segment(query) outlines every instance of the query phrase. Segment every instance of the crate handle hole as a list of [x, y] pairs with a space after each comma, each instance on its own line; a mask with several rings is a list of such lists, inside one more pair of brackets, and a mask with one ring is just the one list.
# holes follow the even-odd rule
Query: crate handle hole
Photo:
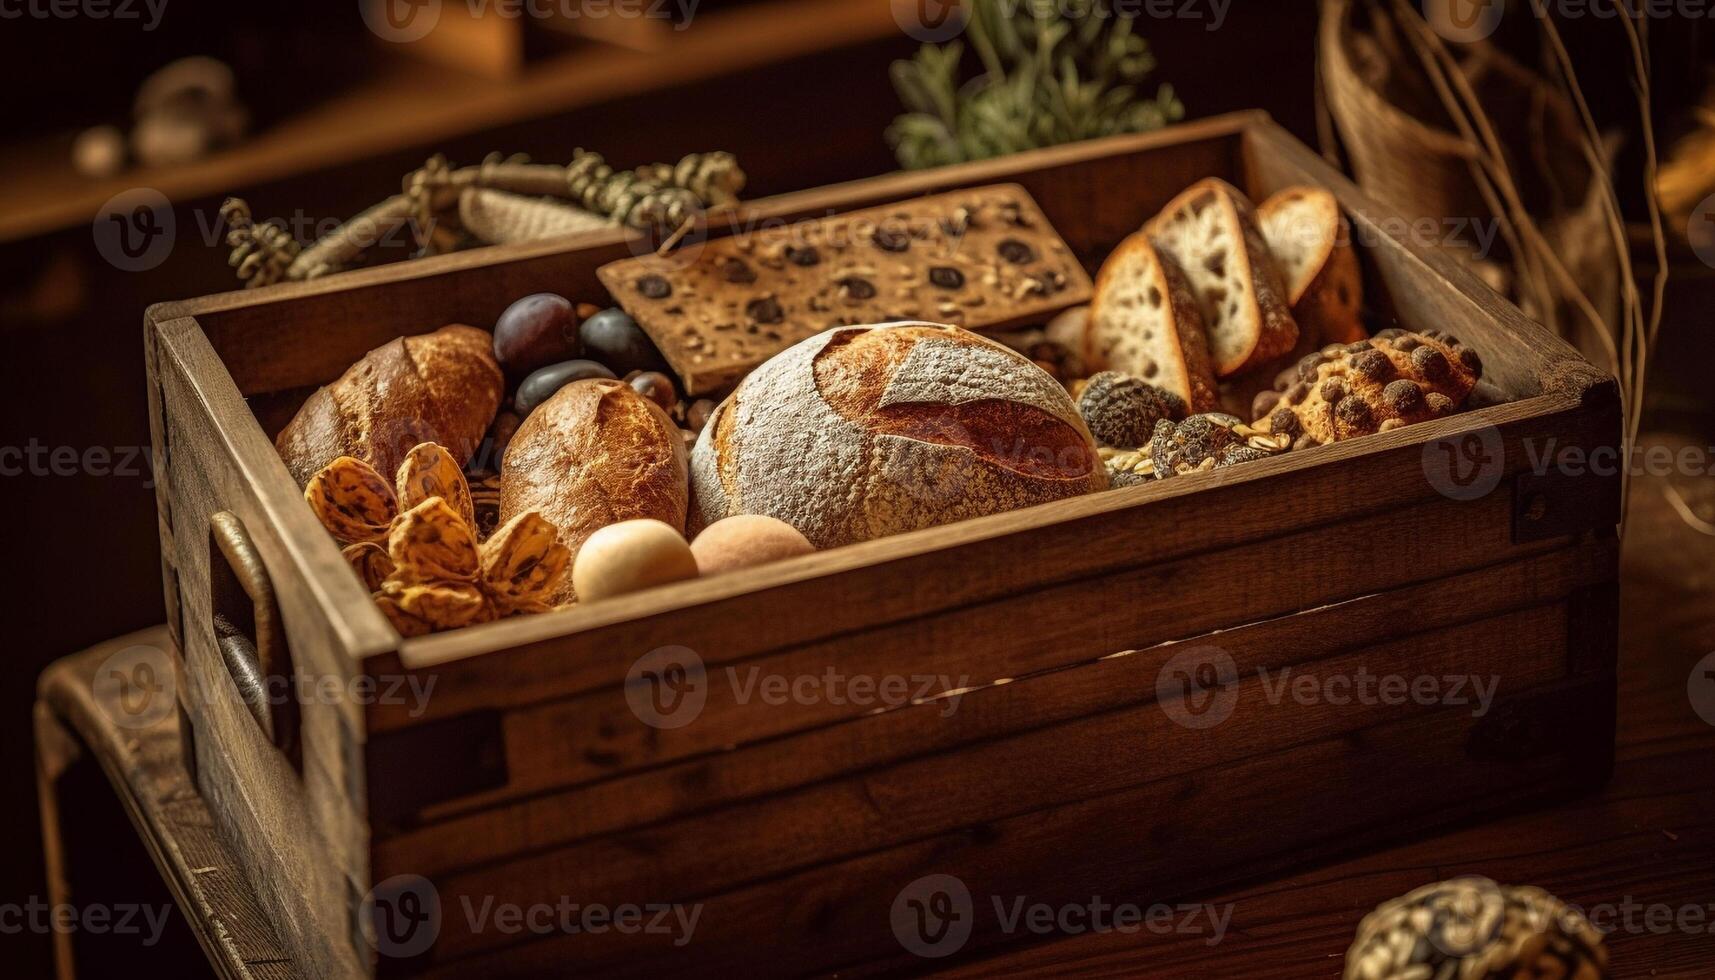
[[221, 658], [244, 704], [269, 741], [298, 764], [298, 705], [292, 680], [293, 670], [278, 603], [268, 572], [240, 518], [224, 510], [210, 516], [210, 623]]

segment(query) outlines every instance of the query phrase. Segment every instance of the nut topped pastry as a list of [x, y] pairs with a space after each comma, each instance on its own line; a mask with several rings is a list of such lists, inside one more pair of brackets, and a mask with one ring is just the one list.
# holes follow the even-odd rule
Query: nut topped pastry
[[1413, 333], [1391, 328], [1357, 344], [1328, 346], [1303, 358], [1290, 375], [1283, 374], [1275, 392], [1264, 392], [1257, 400], [1258, 428], [1291, 438], [1295, 447], [1326, 443], [1394, 429], [1407, 424], [1443, 417], [1458, 410], [1481, 378], [1482, 364], [1477, 353], [1452, 336], [1436, 331]]

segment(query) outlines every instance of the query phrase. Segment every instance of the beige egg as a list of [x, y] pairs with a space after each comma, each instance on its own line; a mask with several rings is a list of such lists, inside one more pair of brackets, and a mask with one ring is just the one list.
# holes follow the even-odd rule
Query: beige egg
[[580, 603], [629, 593], [656, 586], [698, 577], [698, 566], [691, 549], [679, 532], [666, 523], [652, 519], [635, 519], [612, 524], [595, 531], [578, 550], [572, 571], [573, 587]]
[[816, 550], [799, 531], [784, 521], [761, 515], [736, 515], [715, 522], [702, 531], [692, 543], [691, 549], [702, 575], [711, 575], [738, 570], [811, 553]]

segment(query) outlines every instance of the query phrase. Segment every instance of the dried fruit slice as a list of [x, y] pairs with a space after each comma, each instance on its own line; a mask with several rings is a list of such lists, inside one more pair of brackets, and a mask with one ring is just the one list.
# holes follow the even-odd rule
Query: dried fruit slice
[[395, 565], [387, 550], [378, 543], [365, 541], [344, 547], [342, 554], [370, 592], [378, 591], [386, 580], [395, 573]]
[[395, 481], [401, 511], [409, 511], [432, 497], [441, 497], [470, 528], [476, 528], [472, 495], [460, 464], [446, 449], [432, 442], [424, 442], [409, 451], [399, 467]]
[[516, 516], [499, 529], [482, 547], [480, 581], [498, 616], [540, 611], [552, 607], [548, 601], [567, 571], [571, 556], [570, 550], [558, 542], [558, 528], [535, 512], [528, 512]]
[[310, 478], [305, 490], [305, 499], [325, 528], [343, 545], [367, 542], [382, 543], [387, 540], [391, 522], [398, 511], [396, 496], [386, 480], [370, 465], [353, 457], [341, 456]]
[[394, 579], [407, 584], [474, 584], [479, 570], [479, 549], [473, 528], [440, 497], [433, 497], [419, 504], [399, 517], [388, 538], [388, 549], [396, 567]]
[[468, 626], [488, 619], [486, 602], [480, 590], [473, 585], [451, 584], [409, 584], [390, 579], [374, 597], [378, 606], [402, 636], [411, 637]]

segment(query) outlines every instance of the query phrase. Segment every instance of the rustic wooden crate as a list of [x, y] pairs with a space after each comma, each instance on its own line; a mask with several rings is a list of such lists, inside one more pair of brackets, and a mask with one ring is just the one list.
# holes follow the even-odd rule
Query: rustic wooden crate
[[[168, 619], [183, 656], [180, 697], [191, 725], [199, 784], [305, 970], [318, 975], [722, 971], [772, 974], [916, 964], [894, 935], [891, 909], [903, 886], [932, 873], [955, 874], [974, 894], [1055, 903], [1102, 897], [1165, 900], [1604, 781], [1612, 757], [1618, 476], [1534, 466], [1541, 451], [1618, 446], [1622, 421], [1613, 382], [1440, 255], [1388, 236], [1398, 221], [1259, 113], [757, 201], [751, 219], [812, 216], [997, 180], [1023, 183], [1089, 265], [1194, 179], [1224, 175], [1259, 197], [1290, 183], [1319, 183], [1337, 192], [1361, 239], [1368, 291], [1385, 320], [1454, 332], [1482, 353], [1488, 378], [1516, 400], [1436, 422], [1235, 467], [923, 531], [539, 616], [402, 641], [374, 607], [306, 506], [270, 441], [304, 396], [378, 344], [455, 321], [488, 326], [511, 299], [538, 290], [599, 299], [595, 269], [631, 252], [618, 234], [481, 251], [151, 308], [147, 341]], [[786, 675], [969, 675], [971, 688], [949, 717], [939, 701], [875, 712], [863, 705], [742, 703], [717, 683], [695, 724], [669, 730], [642, 724], [627, 704], [626, 674], [641, 653], [672, 644], [694, 647], [711, 674], [730, 666]], [[1265, 706], [1255, 667], [1500, 678], [1498, 701], [1485, 718], [1462, 706]], [[461, 902], [552, 903], [700, 903], [695, 941], [604, 933], [520, 937], [470, 928]], [[1216, 643], [1238, 667], [1237, 710], [1213, 729], [1182, 727], [1157, 702], [1157, 677], [1177, 652]], [[433, 946], [407, 959], [379, 956], [358, 927], [369, 888], [403, 874], [431, 881], [444, 912]], [[1495, 491], [1465, 502], [1440, 493], [1424, 471], [1426, 451], [1471, 432], [1487, 433], [1503, 468]], [[384, 698], [323, 695], [271, 704], [244, 697], [273, 673], [337, 684], [435, 682], [422, 713]], [[261, 666], [216, 641], [216, 611], [256, 634]], [[1008, 939], [979, 914], [964, 957]]]

